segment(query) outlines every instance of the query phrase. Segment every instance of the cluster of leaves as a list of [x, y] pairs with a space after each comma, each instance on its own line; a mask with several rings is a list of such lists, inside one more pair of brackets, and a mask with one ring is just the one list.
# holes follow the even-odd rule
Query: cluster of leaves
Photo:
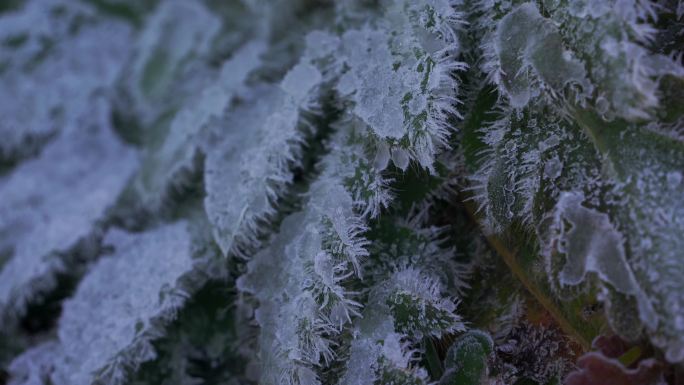
[[684, 3], [680, 0], [273, 0], [14, 0], [0, 6], [0, 160], [0, 383], [18, 384], [394, 384], [531, 385], [616, 383], [625, 385], [679, 383], [684, 377], [684, 236], [684, 91]]

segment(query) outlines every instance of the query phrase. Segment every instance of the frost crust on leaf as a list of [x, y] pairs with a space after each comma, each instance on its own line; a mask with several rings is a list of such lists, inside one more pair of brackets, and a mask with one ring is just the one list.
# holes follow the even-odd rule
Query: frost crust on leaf
[[234, 53], [232, 58], [223, 63], [216, 82], [203, 88], [180, 109], [168, 124], [168, 131], [161, 145], [152, 148], [146, 155], [143, 166], [134, 183], [135, 190], [140, 192], [144, 207], [158, 207], [169, 201], [168, 195], [174, 190], [182, 188], [189, 174], [196, 172], [199, 154], [202, 148], [203, 137], [214, 119], [218, 119], [229, 107], [233, 99], [244, 87], [244, 83], [249, 74], [261, 64], [260, 55], [265, 51], [264, 42], [257, 41], [246, 44]]
[[[115, 254], [100, 259], [82, 281], [73, 297], [65, 302], [57, 333], [58, 337], [57, 347], [49, 343], [51, 354], [37, 361], [45, 361], [40, 367], [31, 369], [49, 373], [50, 383], [75, 385], [96, 383], [111, 384], [123, 384], [129, 371], [145, 361], [155, 358], [155, 352], [150, 342], [163, 331], [164, 324], [173, 318], [188, 296], [186, 279], [193, 274], [198, 262], [192, 251], [192, 244], [187, 222], [181, 222], [139, 234], [134, 234], [115, 229], [109, 231], [104, 240], [105, 244], [114, 246]], [[27, 358], [20, 356], [12, 366], [20, 370]], [[40, 374], [29, 374], [28, 379]], [[32, 350], [24, 355], [33, 355]]]
[[208, 192], [205, 202], [205, 210], [214, 227], [215, 239], [225, 254], [233, 253], [245, 257], [245, 252], [256, 245], [259, 234], [258, 227], [276, 213], [275, 203], [292, 179], [292, 170], [297, 163], [302, 147], [307, 126], [303, 111], [311, 110], [315, 101], [313, 97], [322, 79], [318, 70], [310, 64], [300, 63], [287, 74], [279, 87], [263, 87], [250, 96], [250, 102], [232, 110], [212, 130], [206, 152], [205, 178]]
[[557, 251], [567, 256], [567, 262], [559, 274], [560, 285], [577, 285], [585, 279], [588, 272], [592, 272], [598, 274], [602, 280], [609, 282], [618, 290], [625, 294], [636, 295], [638, 286], [632, 273], [627, 264], [623, 236], [611, 223], [608, 215], [582, 206], [585, 197], [580, 193], [561, 193], [554, 216], [554, 223], [557, 234], [551, 242], [558, 245]]
[[[591, 94], [592, 86], [587, 79], [583, 64], [573, 57], [570, 51], [564, 50], [561, 36], [551, 21], [542, 17], [534, 3], [525, 3], [505, 15], [499, 23], [497, 28], [495, 45], [500, 67], [498, 76], [509, 99], [511, 107], [521, 108], [528, 104], [529, 99], [540, 92], [536, 87], [548, 87], [549, 92], [561, 94], [566, 86], [570, 84], [581, 85], [585, 94]], [[535, 77], [543, 83], [537, 86]]]
[[555, 234], [550, 241], [551, 245], [556, 245], [556, 250], [547, 251], [547, 253], [559, 252], [566, 256], [566, 261], [557, 278], [561, 286], [576, 286], [582, 283], [586, 278], [587, 273], [595, 273], [602, 281], [610, 284], [613, 288], [621, 293], [635, 297], [639, 304], [639, 309], [642, 319], [649, 328], [657, 327], [657, 316], [647, 295], [642, 290], [628, 262], [624, 247], [625, 241], [624, 237], [611, 223], [608, 215], [582, 206], [584, 199], [583, 194], [566, 192], [561, 194], [555, 210], [552, 230]]
[[[376, 26], [345, 32], [340, 39], [341, 66], [349, 69], [340, 77], [337, 87], [339, 92], [351, 101], [353, 112], [369, 126], [369, 139], [376, 141], [378, 156], [386, 160], [389, 153], [396, 166], [403, 170], [407, 169], [410, 158], [432, 172], [436, 154], [447, 147], [451, 129], [447, 119], [458, 115], [455, 109], [458, 93], [458, 84], [454, 77], [454, 72], [465, 69], [465, 65], [453, 57], [460, 51], [454, 29], [460, 21], [460, 16], [447, 0], [420, 2], [401, 1], [384, 4], [385, 18], [378, 21]], [[377, 162], [381, 167], [387, 165], [387, 160]]]
[[69, 252], [81, 241], [96, 233], [100, 222], [115, 203], [126, 183], [138, 165], [136, 154], [132, 149], [126, 147], [114, 136], [108, 121], [109, 110], [101, 99], [93, 103], [92, 117], [81, 121], [82, 127], [78, 130], [62, 133], [44, 149], [38, 158], [23, 163], [11, 174], [0, 182], [0, 246], [11, 258], [0, 267], [0, 314], [11, 317], [23, 315], [25, 306], [35, 296], [55, 286], [55, 274], [68, 267]]
[[56, 0], [26, 1], [21, 9], [0, 16], [0, 84], [0, 137], [0, 163], [11, 162], [36, 155], [45, 144], [63, 131], [76, 131], [91, 112], [92, 101], [112, 86], [124, 65], [132, 43], [132, 30], [126, 23], [102, 19], [93, 7], [79, 2]]
[[190, 67], [205, 59], [212, 47], [212, 43], [220, 31], [221, 23], [218, 17], [210, 13], [208, 9], [200, 3], [175, 0], [160, 1], [158, 7], [153, 13], [138, 41], [134, 56], [128, 66], [128, 71], [124, 79], [129, 100], [125, 107], [131, 108], [143, 123], [150, 124], [159, 118], [159, 113], [168, 113], [169, 109], [178, 108], [178, 104], [196, 91], [196, 87], [206, 82], [199, 76], [206, 75], [207, 71], [189, 71]]
[[355, 202], [345, 182], [345, 178], [353, 177], [358, 162], [354, 159], [362, 155], [354, 152], [354, 145], [345, 144], [349, 132], [336, 134], [331, 154], [322, 160], [323, 174], [310, 188], [303, 211], [287, 217], [282, 224], [270, 247], [258, 253], [248, 264], [248, 272], [238, 280], [238, 289], [253, 295], [260, 303], [254, 315], [261, 328], [259, 341], [262, 366], [262, 382], [268, 384], [292, 383], [297, 384], [320, 384], [315, 368], [333, 361], [332, 341], [353, 318], [359, 315], [360, 304], [353, 297], [357, 294], [345, 288], [345, 281], [362, 274], [358, 267], [368, 254], [365, 248], [367, 242], [362, 235], [366, 230], [365, 221], [355, 212]]

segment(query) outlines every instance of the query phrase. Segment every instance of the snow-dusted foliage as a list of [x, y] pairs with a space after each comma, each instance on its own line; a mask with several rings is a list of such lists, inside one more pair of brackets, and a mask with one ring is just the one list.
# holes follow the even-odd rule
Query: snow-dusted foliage
[[208, 58], [213, 41], [221, 29], [221, 20], [200, 2], [172, 1], [162, 1], [150, 18], [136, 43], [135, 52], [128, 65], [127, 72], [124, 76], [125, 93], [127, 98], [125, 107], [132, 109], [137, 112], [136, 117], [147, 125], [156, 126], [151, 124], [166, 114], [173, 113], [186, 98], [192, 97], [203, 82], [209, 81], [205, 76], [206, 71], [197, 71], [207, 65], [203, 62]]
[[[669, 97], [669, 89], [680, 84], [684, 71], [677, 49], [653, 51], [659, 19], [673, 18], [671, 5], [640, 1], [517, 2], [503, 1], [482, 1], [472, 8], [476, 24], [486, 37], [479, 49], [484, 59], [481, 66], [490, 85], [484, 86], [474, 100], [478, 107], [492, 111], [475, 130], [481, 145], [471, 177], [473, 198], [478, 204], [490, 233], [502, 233], [519, 223], [538, 235], [551, 283], [559, 296], [572, 295], [568, 289], [581, 287], [589, 273], [604, 283], [602, 293], [611, 325], [627, 338], [638, 338], [642, 325], [654, 344], [664, 349], [668, 361], [681, 362], [684, 357], [681, 338], [682, 298], [680, 248], [682, 223], [679, 218], [681, 189], [682, 149], [679, 137], [681, 104]], [[499, 98], [485, 96], [496, 91]]]
[[649, 119], [661, 103], [658, 96], [661, 79], [667, 75], [682, 77], [684, 72], [676, 57], [679, 52], [671, 52], [670, 56], [648, 50], [658, 29], [652, 23], [658, 19], [658, 12], [665, 7], [648, 0], [617, 1], [613, 0], [551, 1], [528, 2], [513, 0], [480, 0], [472, 7], [483, 16], [478, 22], [486, 37], [481, 44], [484, 56], [482, 68], [507, 98], [513, 108], [522, 108], [533, 98], [537, 96], [547, 99], [566, 98], [583, 106], [590, 106], [607, 119], [619, 117], [629, 120]]
[[[279, 87], [265, 86], [253, 91], [244, 103], [229, 111], [225, 117], [215, 124], [207, 135], [205, 175], [207, 194], [205, 201], [205, 210], [214, 227], [215, 239], [225, 254], [243, 255], [256, 244], [260, 225], [269, 218], [276, 214], [275, 202], [288, 184], [292, 183], [292, 171], [299, 156], [307, 127], [306, 120], [302, 113], [315, 108], [312, 104], [322, 76], [315, 67], [304, 62], [297, 65], [286, 75]], [[226, 163], [235, 167], [225, 167]]]
[[356, 297], [360, 294], [346, 287], [347, 282], [362, 275], [361, 265], [368, 252], [365, 247], [368, 241], [362, 235], [367, 229], [364, 219], [355, 209], [355, 204], [368, 204], [364, 202], [355, 202], [349, 181], [362, 169], [364, 155], [357, 144], [351, 143], [350, 132], [341, 131], [333, 140], [331, 152], [322, 162], [324, 169], [320, 178], [310, 186], [303, 211], [291, 215], [284, 220], [277, 235], [270, 246], [259, 253], [248, 263], [248, 271], [238, 282], [238, 289], [253, 295], [260, 302], [254, 316], [260, 327], [259, 350], [262, 363], [261, 384], [320, 384], [315, 367], [329, 364], [334, 358], [334, 339], [359, 313], [361, 305]]
[[223, 64], [214, 83], [209, 84], [202, 88], [167, 122], [163, 123], [167, 132], [160, 144], [151, 144], [151, 148], [145, 156], [144, 163], [134, 183], [135, 188], [141, 196], [142, 204], [149, 209], [149, 206], [160, 206], [168, 202], [173, 192], [183, 188], [192, 173], [201, 168], [200, 149], [202, 142], [201, 138], [206, 132], [211, 121], [223, 115], [224, 111], [229, 107], [234, 95], [239, 91], [250, 72], [260, 65], [259, 55], [263, 50], [263, 44], [258, 42], [248, 44], [235, 52], [233, 57]]
[[[51, 341], [40, 347], [38, 351], [50, 348], [50, 355], [37, 360], [33, 364], [43, 364], [41, 369], [53, 384], [88, 384], [95, 383], [118, 384], [125, 382], [127, 371], [137, 368], [140, 363], [155, 358], [155, 352], [149, 340], [159, 336], [168, 320], [173, 318], [177, 310], [185, 302], [193, 281], [200, 275], [201, 255], [195, 255], [187, 223], [181, 222], [140, 234], [133, 234], [118, 230], [110, 230], [102, 242], [115, 248], [113, 255], [104, 257], [97, 262], [83, 279], [73, 297], [65, 302], [57, 333], [58, 341], [56, 346]], [[27, 382], [20, 377], [17, 383], [30, 383], [30, 377], [36, 375], [29, 370]], [[21, 368], [24, 357], [20, 357], [13, 366]], [[30, 350], [29, 355], [37, 354]]]
[[[0, 0], [0, 385], [132, 384], [549, 385], [588, 383], [679, 383], [684, 356], [684, 79], [684, 2], [673, 0]], [[604, 341], [612, 334], [621, 347], [608, 353], [590, 341]]]
[[[360, 143], [359, 129], [364, 129], [366, 125], [351, 118], [340, 121], [329, 145], [329, 153], [320, 161], [321, 175], [310, 185], [301, 211], [286, 218], [269, 247], [258, 253], [248, 264], [248, 272], [238, 280], [238, 289], [253, 296], [259, 304], [253, 316], [261, 329], [259, 339], [259, 357], [262, 362], [261, 384], [317, 384], [339, 357], [337, 351], [351, 350], [350, 362], [370, 359], [355, 357], [355, 349], [365, 347], [375, 351], [370, 362], [378, 365], [368, 373], [372, 381], [354, 380], [349, 376], [359, 376], [358, 368], [349, 365], [340, 379], [342, 383], [358, 384], [375, 382], [383, 383], [385, 376], [404, 375], [411, 366], [410, 340], [419, 341], [424, 336], [439, 336], [464, 329], [460, 319], [455, 313], [456, 304], [444, 295], [439, 278], [420, 271], [417, 266], [428, 266], [447, 251], [438, 252], [439, 242], [427, 246], [419, 240], [401, 243], [395, 251], [407, 260], [395, 260], [369, 252], [365, 234], [369, 229], [369, 217], [383, 206], [368, 209], [378, 201], [375, 195], [384, 193], [366, 187], [376, 183], [382, 188], [384, 183], [371, 180], [382, 176], [372, 172], [370, 155]], [[385, 341], [386, 349], [374, 341], [376, 333], [384, 333], [396, 341]], [[374, 283], [367, 294], [353, 289], [363, 282]], [[372, 260], [396, 265], [381, 270]], [[425, 379], [424, 373], [418, 369], [405, 380], [415, 376]], [[348, 332], [358, 336], [349, 341], [345, 336]], [[394, 346], [402, 348], [393, 353]], [[375, 331], [363, 332], [367, 327]]]
[[454, 77], [455, 71], [464, 69], [465, 65], [456, 59], [460, 49], [456, 36], [455, 29], [461, 21], [460, 15], [448, 0], [430, 1], [395, 1], [381, 2], [384, 13], [383, 17], [358, 30], [347, 31], [340, 37], [338, 59], [344, 69], [337, 88], [341, 95], [350, 100], [352, 112], [369, 126], [369, 141], [375, 144], [379, 168], [383, 169], [391, 159], [395, 166], [403, 170], [407, 168], [411, 159], [434, 173], [433, 164], [437, 153], [447, 147], [451, 129], [448, 119], [457, 115], [458, 84]]
[[73, 267], [71, 255], [75, 253], [81, 242], [87, 246], [96, 237], [108, 210], [113, 206], [138, 163], [134, 152], [126, 147], [114, 136], [108, 120], [109, 110], [104, 100], [100, 99], [89, 104], [89, 116], [84, 116], [80, 122], [81, 126], [61, 133], [42, 150], [39, 156], [23, 163], [11, 174], [0, 180], [0, 249], [7, 259], [0, 267], [0, 320], [23, 316], [27, 302], [55, 287], [55, 274]]
[[26, 158], [35, 156], [46, 143], [64, 131], [71, 131], [82, 125], [92, 114], [89, 101], [111, 88], [123, 65], [132, 44], [131, 27], [124, 22], [103, 18], [97, 14], [94, 6], [78, 2], [55, 0], [26, 1], [21, 12], [0, 14], [0, 84], [0, 137], [0, 173], [6, 167]]

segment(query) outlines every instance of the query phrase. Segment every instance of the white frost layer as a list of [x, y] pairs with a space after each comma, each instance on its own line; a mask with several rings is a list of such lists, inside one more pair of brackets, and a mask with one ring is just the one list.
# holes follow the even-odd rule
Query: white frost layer
[[18, 166], [7, 178], [0, 181], [0, 249], [10, 250], [12, 256], [7, 263], [0, 267], [0, 314], [21, 315], [27, 302], [37, 293], [54, 285], [54, 274], [63, 267], [63, 259], [54, 253], [66, 252], [80, 240], [92, 233], [97, 222], [103, 218], [106, 212], [115, 202], [138, 163], [134, 150], [125, 147], [114, 135], [109, 125], [109, 110], [101, 99], [98, 103], [91, 103], [90, 117], [81, 121], [82, 126], [76, 131], [62, 134], [46, 147], [39, 157]]
[[218, 17], [210, 12], [201, 2], [176, 0], [162, 1], [149, 20], [140, 38], [127, 80], [133, 101], [132, 105], [144, 122], [150, 123], [157, 117], [159, 112], [165, 113], [175, 102], [182, 101], [183, 97], [194, 94], [197, 84], [194, 77], [201, 76], [207, 72], [202, 70], [188, 71], [189, 67], [207, 56], [221, 27], [221, 23]]
[[0, 155], [21, 157], [26, 148], [63, 130], [73, 130], [78, 128], [81, 121], [91, 113], [93, 96], [111, 86], [121, 70], [130, 52], [132, 33], [131, 27], [122, 22], [100, 20], [93, 8], [73, 1], [53, 0], [29, 1], [21, 10], [0, 16], [0, 39], [4, 42], [14, 40], [16, 44], [10, 48], [5, 44], [0, 47], [0, 71]]
[[141, 193], [145, 207], [159, 206], [164, 201], [166, 192], [169, 187], [184, 182], [179, 180], [184, 170], [192, 170], [199, 143], [199, 138], [211, 120], [220, 117], [229, 106], [235, 94], [244, 87], [244, 83], [250, 73], [261, 64], [260, 56], [265, 50], [265, 44], [261, 41], [254, 41], [246, 44], [240, 49], [234, 53], [233, 57], [223, 64], [217, 80], [200, 91], [195, 98], [191, 98], [175, 116], [170, 124], [169, 131], [160, 147], [155, 149], [146, 158], [140, 173], [136, 179], [135, 186]]
[[388, 145], [391, 149], [392, 159], [396, 166], [405, 170], [411, 159], [434, 173], [433, 164], [437, 153], [446, 148], [451, 129], [447, 121], [450, 116], [458, 115], [454, 107], [457, 102], [459, 84], [453, 77], [453, 72], [465, 69], [465, 64], [454, 60], [460, 50], [454, 30], [461, 17], [447, 0], [428, 0], [424, 1], [403, 1], [389, 2], [385, 8], [384, 18], [373, 27], [367, 26], [359, 30], [349, 30], [342, 35], [335, 57], [340, 61], [340, 67], [349, 69], [342, 73], [337, 88], [340, 94], [353, 102], [353, 112], [368, 125], [370, 137], [378, 141], [379, 167], [387, 166]]
[[181, 222], [139, 234], [128, 233], [120, 230], [110, 230], [103, 243], [115, 246], [115, 253], [98, 261], [80, 284], [74, 296], [65, 302], [58, 329], [59, 342], [43, 345], [50, 348], [49, 355], [38, 354], [43, 350], [40, 346], [25, 353], [13, 362], [11, 369], [16, 384], [32, 384], [35, 378], [48, 377], [54, 385], [119, 384], [124, 383], [128, 370], [156, 356], [149, 341], [158, 335], [165, 322], [172, 318], [188, 296], [182, 282], [183, 277], [195, 268], [197, 260], [193, 258], [192, 245], [187, 223]]
[[303, 138], [301, 110], [307, 109], [310, 100], [321, 80], [321, 73], [314, 67], [304, 62], [294, 67], [285, 77], [280, 87], [264, 87], [255, 92], [248, 102], [230, 111], [227, 115], [212, 131], [206, 147], [205, 180], [207, 195], [205, 202], [205, 210], [213, 226], [215, 239], [224, 254], [233, 253], [241, 254], [241, 248], [255, 245], [258, 223], [267, 219], [275, 213], [273, 205], [286, 185], [293, 179], [291, 168], [297, 160]]

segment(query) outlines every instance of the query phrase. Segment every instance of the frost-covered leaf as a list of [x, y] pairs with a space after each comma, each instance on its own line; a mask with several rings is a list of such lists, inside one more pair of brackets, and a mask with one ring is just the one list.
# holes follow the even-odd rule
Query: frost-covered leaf
[[350, 355], [346, 365], [346, 370], [340, 381], [340, 385], [353, 385], [372, 384], [377, 385], [390, 383], [403, 385], [424, 384], [428, 383], [428, 378], [425, 370], [413, 365], [414, 353], [406, 342], [401, 340], [401, 335], [391, 331], [392, 329], [391, 321], [369, 309], [364, 314], [364, 318], [368, 318], [370, 322], [361, 321], [360, 329], [355, 339], [351, 344]]
[[[212, 41], [220, 30], [221, 22], [219, 18], [211, 13], [201, 2], [190, 2], [174, 0], [161, 1], [151, 16], [137, 43], [134, 56], [125, 75], [126, 93], [125, 107], [134, 111], [137, 118], [145, 125], [150, 125], [184, 101], [186, 97], [194, 94], [198, 86], [204, 83], [202, 77], [208, 75], [201, 59], [205, 59], [211, 47]], [[199, 66], [203, 71], [192, 70], [193, 66]]]
[[90, 103], [92, 116], [81, 121], [79, 129], [62, 133], [50, 143], [38, 157], [22, 164], [0, 182], [0, 247], [9, 258], [0, 268], [0, 315], [14, 317], [23, 315], [26, 305], [36, 296], [54, 287], [56, 273], [69, 267], [70, 253], [77, 244], [97, 234], [99, 224], [106, 216], [107, 210], [114, 205], [125, 184], [136, 168], [138, 163], [134, 152], [122, 144], [114, 136], [108, 121], [109, 110], [102, 99]]
[[[419, 266], [422, 273], [431, 276], [434, 284], [439, 282], [444, 291], [457, 295], [464, 295], [470, 287], [469, 279], [472, 268], [470, 261], [460, 261], [455, 258], [458, 254], [457, 249], [448, 243], [454, 229], [449, 226], [442, 227], [432, 226], [423, 223], [427, 215], [425, 212], [409, 213], [409, 219], [399, 218], [395, 216], [385, 216], [375, 223], [369, 236], [372, 240], [369, 250], [375, 257], [367, 268], [371, 271], [372, 278], [377, 282], [387, 278], [387, 271], [391, 271], [412, 266]], [[403, 198], [400, 194], [398, 199]]]
[[669, 231], [680, 233], [678, 194], [661, 192], [678, 190], [681, 165], [681, 144], [670, 131], [678, 126], [663, 122], [636, 123], [642, 118], [667, 116], [671, 103], [660, 96], [659, 87], [671, 87], [682, 74], [682, 67], [676, 60], [649, 51], [647, 41], [652, 32], [650, 24], [657, 10], [648, 2], [541, 2], [496, 2], [486, 10], [479, 5], [480, 27], [486, 35], [483, 45], [484, 69], [502, 98], [480, 106], [489, 109], [489, 117], [473, 110], [472, 117], [492, 122], [469, 128], [477, 132], [479, 152], [470, 158], [470, 166], [477, 169], [471, 177], [471, 186], [489, 231], [498, 235], [514, 233], [520, 223], [531, 233], [536, 233], [547, 262], [547, 270], [524, 272], [539, 284], [547, 273], [555, 296], [566, 299], [585, 294], [587, 272], [604, 283], [601, 294], [611, 325], [628, 338], [638, 338], [640, 332], [639, 317], [654, 343], [664, 349], [669, 360], [682, 361], [681, 330], [676, 323], [682, 316], [678, 275], [680, 238]]
[[[369, 292], [362, 317], [354, 322], [349, 356], [340, 384], [394, 383], [403, 384], [421, 384], [429, 382], [426, 371], [417, 364], [422, 353], [414, 348], [423, 337], [439, 337], [465, 330], [465, 326], [455, 311], [456, 303], [446, 295], [442, 285], [451, 279], [458, 281], [465, 278], [462, 274], [446, 277], [431, 268], [438, 265], [444, 253], [454, 255], [453, 250], [446, 248], [440, 252], [436, 250], [442, 246], [439, 241], [432, 239], [417, 242], [406, 235], [407, 228], [421, 234], [420, 224], [415, 221], [408, 226], [395, 218], [394, 225], [385, 222], [380, 232], [376, 227], [369, 232], [369, 239], [380, 247], [371, 249], [369, 261], [365, 265], [366, 269], [376, 272], [368, 278], [373, 284]], [[459, 282], [455, 286], [460, 289], [465, 283]], [[424, 232], [435, 230], [425, 228]]]
[[411, 159], [415, 160], [419, 165], [432, 171], [436, 153], [446, 148], [450, 132], [448, 121], [449, 117], [457, 114], [454, 107], [457, 102], [458, 86], [453, 73], [464, 68], [464, 64], [455, 60], [460, 48], [453, 29], [460, 20], [460, 16], [448, 0], [404, 1], [382, 3], [386, 14], [372, 26], [345, 32], [340, 39], [340, 64], [346, 71], [341, 77], [337, 86], [340, 93], [351, 101], [353, 112], [369, 126], [369, 141], [375, 142], [378, 156], [385, 160], [377, 162], [383, 169], [390, 157], [396, 166], [405, 171]]
[[[630, 120], [651, 118], [661, 104], [658, 95], [662, 79], [667, 75], [681, 78], [684, 74], [684, 67], [673, 58], [649, 50], [649, 42], [657, 32], [651, 21], [657, 18], [659, 7], [650, 1], [613, 1], [588, 0], [584, 1], [477, 1], [473, 7], [483, 15], [477, 23], [485, 37], [481, 43], [486, 60], [481, 67], [508, 98], [512, 107], [523, 108], [532, 97], [555, 98], [567, 97], [572, 101], [590, 105], [600, 114], [608, 118], [617, 116]], [[566, 93], [572, 87], [575, 93]]]
[[[684, 227], [681, 217], [684, 207], [678, 196], [682, 193], [681, 173], [684, 168], [684, 149], [681, 142], [656, 134], [634, 124], [625, 126], [624, 122], [605, 123], [590, 113], [576, 112], [577, 119], [592, 138], [595, 145], [605, 156], [604, 165], [604, 176], [614, 183], [615, 204], [608, 211], [616, 228], [624, 238], [621, 246], [630, 251], [627, 255], [628, 269], [645, 295], [634, 294], [641, 319], [653, 342], [664, 350], [668, 361], [681, 362], [684, 358], [684, 299], [681, 294], [684, 290], [680, 277], [683, 272], [680, 252], [682, 245], [681, 231]], [[608, 277], [607, 281], [617, 290], [621, 290], [621, 282], [615, 277]], [[617, 274], [621, 268], [610, 266]]]
[[623, 236], [612, 224], [608, 215], [582, 206], [584, 199], [583, 194], [563, 192], [560, 197], [556, 206], [553, 222], [557, 233], [551, 242], [557, 245], [557, 251], [565, 255], [566, 260], [557, 277], [560, 286], [575, 286], [580, 284], [585, 280], [588, 273], [596, 273], [602, 281], [610, 282], [613, 288], [623, 294], [634, 296], [639, 300], [640, 306], [646, 307], [640, 310], [650, 318], [653, 313], [650, 302], [646, 297], [627, 262]]
[[609, 1], [590, 0], [577, 2], [568, 1], [555, 4], [549, 1], [544, 1], [544, 6], [553, 21], [558, 25], [564, 42], [584, 64], [586, 71], [594, 86], [593, 90], [585, 89], [586, 92], [592, 91], [593, 106], [598, 113], [607, 117], [618, 116], [629, 120], [654, 118], [657, 107], [669, 102], [660, 99], [659, 89], [669, 74], [681, 78], [684, 74], [684, 68], [675, 59], [650, 50], [650, 43], [657, 31], [655, 22], [664, 8], [653, 1], [632, 0], [628, 1]]
[[[598, 186], [587, 182], [600, 179], [600, 171], [593, 166], [600, 163], [592, 145], [577, 146], [583, 139], [582, 132], [554, 113], [551, 107], [542, 103], [536, 104], [537, 113], [526, 109], [517, 114], [501, 106], [501, 102], [489, 86], [484, 86], [474, 100], [473, 110], [464, 123], [464, 139], [469, 147], [465, 153], [466, 167], [471, 170], [471, 198], [479, 204], [479, 213], [490, 242], [506, 263], [540, 303], [559, 320], [564, 330], [586, 347], [606, 322], [600, 317], [583, 315], [585, 307], [596, 303], [594, 292], [561, 295], [550, 283], [549, 274], [540, 263], [537, 235], [530, 236], [525, 230], [534, 233], [538, 229], [548, 229], [548, 224], [538, 225], [546, 212], [551, 210], [560, 191], [586, 183], [593, 188]], [[490, 124], [489, 119], [498, 119]]]
[[412, 345], [424, 335], [440, 336], [447, 333], [465, 330], [459, 316], [454, 313], [455, 304], [442, 296], [437, 285], [429, 281], [430, 278], [415, 270], [404, 270], [396, 273], [387, 281], [378, 285], [371, 291], [369, 299], [361, 318], [355, 322], [349, 356], [344, 373], [340, 380], [340, 384], [354, 385], [395, 383], [400, 384], [423, 384], [428, 382], [427, 372], [417, 364], [420, 352], [413, 350]]
[[448, 298], [444, 298], [439, 283], [434, 281], [428, 276], [424, 275], [418, 270], [408, 268], [398, 272], [393, 275], [383, 291], [387, 289], [385, 301], [394, 320], [394, 326], [397, 332], [420, 338], [424, 335], [431, 336], [440, 336], [444, 333], [454, 332], [463, 328], [460, 318], [454, 312], [456, 307], [455, 303]]
[[315, 103], [316, 88], [320, 85], [321, 75], [316, 68], [306, 63], [301, 63], [293, 68], [286, 76], [279, 87], [262, 87], [254, 92], [245, 103], [234, 108], [212, 128], [206, 149], [205, 179], [207, 194], [205, 201], [205, 210], [214, 227], [215, 239], [225, 254], [232, 253], [242, 255], [256, 244], [260, 225], [276, 213], [275, 202], [282, 194], [287, 185], [292, 182], [294, 166], [299, 162], [300, 154], [306, 132], [306, 118], [302, 115]]
[[75, 130], [87, 120], [93, 106], [91, 100], [112, 86], [131, 50], [132, 34], [131, 28], [124, 23], [101, 18], [93, 7], [74, 1], [25, 1], [22, 7], [0, 16], [0, 117], [0, 137], [0, 171], [22, 159], [36, 155], [43, 146], [61, 132]]
[[248, 272], [238, 280], [238, 288], [253, 295], [260, 303], [254, 315], [260, 326], [259, 349], [262, 365], [261, 382], [267, 384], [320, 384], [316, 367], [329, 364], [334, 357], [332, 340], [352, 318], [359, 315], [360, 304], [354, 298], [357, 294], [345, 287], [345, 282], [362, 273], [359, 269], [362, 258], [367, 257], [366, 242], [362, 235], [367, 230], [363, 218], [356, 213], [354, 200], [345, 179], [354, 177], [364, 153], [351, 141], [350, 132], [342, 131], [334, 138], [330, 153], [322, 160], [323, 174], [311, 185], [303, 211], [287, 217], [280, 226], [280, 233], [275, 236], [270, 247], [258, 253], [248, 264]]
[[[538, 231], [554, 286], [559, 287], [567, 297], [569, 288], [585, 283], [586, 272], [592, 272], [614, 290], [635, 300], [642, 321], [652, 335], [654, 342], [667, 350], [671, 360], [679, 361], [680, 343], [676, 321], [681, 315], [681, 305], [677, 305], [679, 293], [678, 280], [666, 278], [675, 269], [662, 261], [676, 261], [678, 236], [667, 236], [668, 232], [680, 227], [676, 215], [668, 219], [656, 213], [666, 207], [668, 212], [676, 212], [680, 206], [673, 194], [660, 195], [655, 191], [677, 191], [681, 156], [680, 144], [671, 139], [651, 133], [635, 124], [606, 122], [587, 110], [572, 110], [571, 116], [575, 122], [541, 103], [533, 102], [521, 113], [503, 110], [499, 121], [483, 130], [483, 141], [493, 147], [482, 152], [485, 161], [473, 178], [476, 194], [490, 231], [501, 233], [518, 222]], [[610, 321], [625, 334], [635, 339], [639, 333], [639, 325], [625, 319], [629, 312], [626, 301], [610, 294], [607, 298]], [[658, 246], [657, 252], [649, 244]], [[660, 338], [661, 333], [670, 337]]]
[[168, 123], [168, 132], [161, 143], [152, 147], [147, 153], [142, 167], [134, 182], [134, 188], [140, 196], [141, 205], [149, 210], [160, 206], [168, 202], [173, 191], [182, 189], [192, 173], [201, 168], [202, 159], [200, 155], [201, 137], [208, 128], [211, 121], [221, 116], [230, 105], [234, 96], [244, 87], [244, 83], [249, 73], [260, 64], [259, 55], [264, 51], [264, 44], [257, 41], [246, 45], [234, 53], [232, 58], [226, 61], [222, 66], [216, 82], [208, 85], [200, 91], [181, 108]]
[[562, 93], [564, 88], [569, 84], [581, 85], [585, 92], [590, 93], [593, 88], [586, 78], [585, 70], [582, 64], [574, 58], [570, 52], [563, 50], [562, 38], [553, 22], [541, 16], [535, 4], [530, 2], [523, 4], [507, 14], [499, 22], [494, 43], [500, 67], [498, 75], [512, 107], [521, 108], [527, 104], [531, 96], [536, 96], [540, 91], [535, 89], [535, 80], [533, 76], [537, 76], [544, 86], [548, 86], [550, 92]]
[[[191, 280], [200, 273], [196, 270], [200, 261], [193, 252], [192, 239], [185, 221], [139, 234], [134, 234], [115, 229], [108, 232], [103, 242], [115, 248], [114, 255], [104, 257], [96, 263], [80, 284], [73, 297], [65, 302], [57, 333], [59, 345], [52, 352], [42, 368], [49, 366], [49, 377], [52, 384], [122, 384], [126, 378], [128, 371], [136, 368], [140, 363], [154, 358], [156, 354], [151, 344], [151, 340], [158, 337], [166, 323], [174, 317], [178, 309], [186, 300]], [[20, 357], [13, 365], [19, 369], [24, 358]]]

